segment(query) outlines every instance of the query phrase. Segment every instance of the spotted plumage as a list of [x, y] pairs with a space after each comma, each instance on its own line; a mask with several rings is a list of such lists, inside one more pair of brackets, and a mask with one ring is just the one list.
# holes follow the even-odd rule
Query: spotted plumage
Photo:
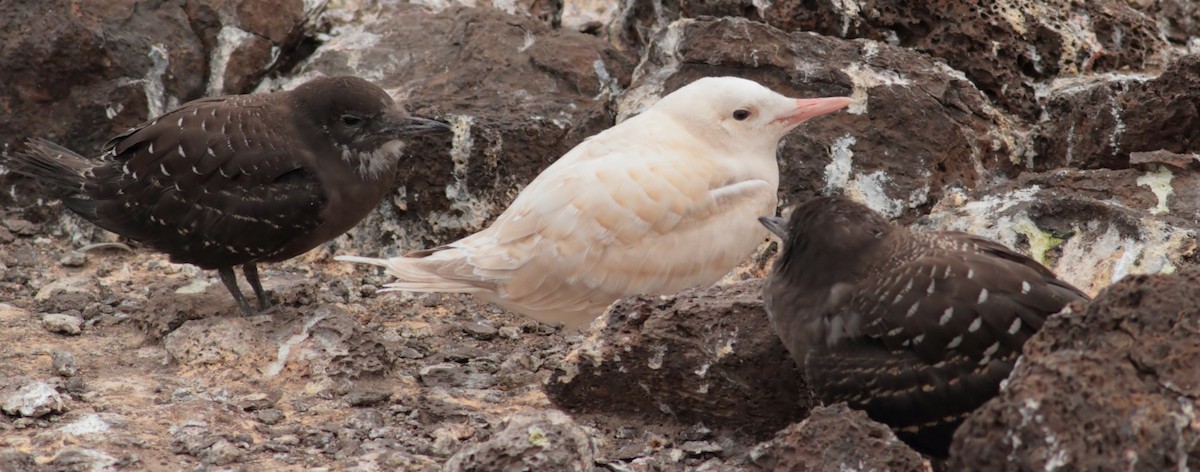
[[797, 207], [786, 224], [780, 218], [760, 218], [764, 225], [783, 239], [782, 251], [764, 288], [764, 300], [773, 327], [804, 372], [812, 389], [824, 402], [844, 402], [895, 428], [900, 437], [921, 451], [934, 456], [946, 457], [953, 431], [969, 413], [997, 394], [1000, 382], [1008, 376], [1024, 342], [1041, 327], [1046, 317], [1061, 310], [1068, 302], [1088, 299], [1082, 291], [1059, 279], [1044, 266], [993, 241], [959, 232], [914, 232], [893, 225], [869, 208], [841, 197], [821, 197]]
[[73, 193], [63, 201], [69, 209], [100, 227], [142, 243], [169, 255], [172, 261], [216, 270], [244, 312], [254, 313], [238, 288], [232, 267], [240, 266], [259, 299], [260, 310], [268, 307], [255, 264], [282, 261], [298, 255], [347, 231], [377, 205], [393, 183], [404, 136], [449, 130], [444, 123], [408, 116], [384, 90], [369, 82], [355, 77], [317, 78], [285, 92], [203, 98], [191, 102], [111, 139], [98, 160], [89, 160], [52, 142], [32, 138], [27, 151], [13, 155], [5, 164], [17, 172], [39, 178]]

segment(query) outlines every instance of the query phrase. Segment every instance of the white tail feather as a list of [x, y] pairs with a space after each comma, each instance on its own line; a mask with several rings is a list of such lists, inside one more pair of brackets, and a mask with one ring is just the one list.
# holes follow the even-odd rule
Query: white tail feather
[[386, 267], [387, 263], [387, 259], [372, 258], [357, 256], [344, 255], [342, 256], [335, 256], [335, 260], [343, 262], [360, 263]]
[[464, 283], [459, 282], [447, 281], [434, 283], [420, 282], [398, 282], [387, 283], [380, 292], [427, 292], [432, 293], [436, 292], [445, 293], [484, 293], [489, 291], [487, 290]]
[[429, 269], [435, 267], [437, 262], [422, 258], [399, 257], [384, 259], [355, 256], [336, 256], [335, 260], [347, 262], [368, 264], [385, 267], [387, 274], [398, 279], [396, 282], [388, 283], [382, 291], [442, 292], [463, 293], [480, 293], [488, 291], [465, 281], [450, 279]]

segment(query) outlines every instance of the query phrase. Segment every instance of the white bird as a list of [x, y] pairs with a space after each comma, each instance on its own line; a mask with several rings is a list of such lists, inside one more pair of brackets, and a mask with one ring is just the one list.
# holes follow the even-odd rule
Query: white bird
[[452, 243], [388, 259], [340, 256], [336, 260], [383, 266], [397, 281], [386, 285], [384, 291], [465, 292], [543, 322], [562, 322], [569, 330], [585, 327], [615, 300], [636, 294], [669, 294], [689, 287], [711, 285], [749, 257], [768, 235], [756, 218], [775, 214], [779, 176], [776, 154], [779, 141], [802, 121], [847, 107], [850, 97], [795, 99], [783, 96], [755, 82], [733, 77], [701, 78], [669, 94], [642, 113], [585, 140], [538, 175], [490, 227]]

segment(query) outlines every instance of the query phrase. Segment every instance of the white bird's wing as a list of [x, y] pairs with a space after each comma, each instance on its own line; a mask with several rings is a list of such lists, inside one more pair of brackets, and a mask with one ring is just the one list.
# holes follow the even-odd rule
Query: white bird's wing
[[[613, 298], [638, 293], [668, 293], [690, 286], [713, 283], [748, 256], [767, 234], [755, 218], [774, 213], [778, 185], [765, 179], [736, 180], [708, 160], [691, 158], [678, 148], [609, 152], [600, 160], [581, 156], [548, 169], [530, 184], [490, 228], [451, 245], [464, 253], [474, 276], [496, 281], [500, 298], [514, 304], [547, 309], [576, 309], [584, 305], [609, 304]], [[674, 152], [647, 159], [643, 152]]]

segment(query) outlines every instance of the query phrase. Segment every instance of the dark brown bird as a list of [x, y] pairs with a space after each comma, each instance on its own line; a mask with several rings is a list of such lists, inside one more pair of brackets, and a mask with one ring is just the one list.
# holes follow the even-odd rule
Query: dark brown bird
[[998, 393], [1000, 382], [1008, 377], [1025, 341], [1040, 328], [1047, 316], [1058, 312], [1069, 302], [1088, 298], [1082, 291], [1059, 279], [1046, 267], [993, 241], [960, 232], [915, 232], [893, 225], [871, 209], [842, 197], [821, 197], [795, 208], [786, 226], [781, 218], [759, 218], [762, 223], [783, 240], [781, 253], [764, 288], [764, 302], [774, 329], [803, 371], [812, 390], [826, 403], [845, 402], [895, 429], [900, 437], [919, 451], [939, 458], [946, 458], [953, 433], [965, 416]]
[[28, 150], [10, 157], [7, 167], [72, 192], [64, 201], [66, 207], [97, 226], [145, 244], [170, 256], [172, 262], [193, 264], [203, 269], [215, 269], [245, 314], [255, 313], [238, 288], [233, 267], [240, 265], [263, 310], [269, 307], [257, 271], [257, 263], [282, 261], [297, 256], [349, 230], [376, 206], [394, 182], [403, 137], [450, 130], [444, 123], [408, 116], [382, 88], [355, 76], [312, 79], [291, 91], [205, 98], [191, 102], [111, 139], [98, 160], [89, 160], [59, 145], [40, 139], [30, 140]]

